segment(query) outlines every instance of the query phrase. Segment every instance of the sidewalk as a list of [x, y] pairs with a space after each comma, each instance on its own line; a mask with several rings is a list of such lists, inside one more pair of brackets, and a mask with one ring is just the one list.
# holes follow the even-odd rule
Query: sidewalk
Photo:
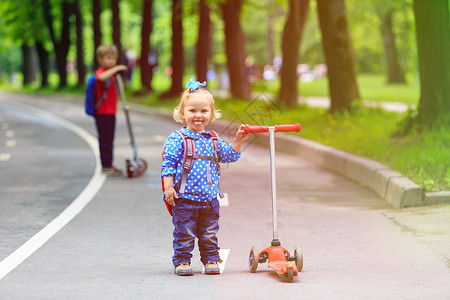
[[[409, 109], [415, 109], [416, 105], [408, 105], [404, 103], [398, 102], [389, 102], [377, 101], [363, 100], [363, 104], [367, 107], [380, 107], [385, 110], [388, 111], [400, 113], [406, 112]], [[311, 107], [324, 108], [330, 108], [330, 99], [323, 97], [301, 97], [298, 102], [300, 104], [305, 104]]]
[[[388, 111], [400, 113], [406, 112], [409, 108], [414, 109], [417, 107], [414, 105], [409, 105], [404, 103], [398, 102], [387, 102], [381, 101], [363, 100], [363, 104], [367, 107], [380, 107], [385, 110]], [[311, 107], [320, 108], [325, 108], [325, 109], [330, 107], [330, 99], [326, 97], [301, 96], [298, 100], [298, 104], [304, 104]], [[256, 93], [256, 92], [252, 94], [253, 99], [267, 100], [267, 97], [261, 97], [262, 94], [268, 95], [272, 98], [275, 98], [268, 93], [262, 92]], [[223, 97], [229, 97], [230, 95], [228, 91], [224, 90], [217, 90], [212, 93], [216, 96]]]

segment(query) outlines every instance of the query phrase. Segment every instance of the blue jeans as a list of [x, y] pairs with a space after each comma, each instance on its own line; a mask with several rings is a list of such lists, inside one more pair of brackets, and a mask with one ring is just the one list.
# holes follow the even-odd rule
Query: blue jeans
[[204, 265], [210, 262], [220, 261], [218, 241], [216, 235], [219, 229], [219, 200], [214, 199], [210, 202], [202, 203], [181, 198], [175, 200], [176, 205], [172, 208], [174, 229], [173, 235], [174, 239], [173, 243], [174, 253], [172, 260], [175, 267], [181, 264], [190, 263], [192, 256], [191, 252], [194, 248], [196, 236], [198, 239], [198, 245], [201, 257], [201, 261]]

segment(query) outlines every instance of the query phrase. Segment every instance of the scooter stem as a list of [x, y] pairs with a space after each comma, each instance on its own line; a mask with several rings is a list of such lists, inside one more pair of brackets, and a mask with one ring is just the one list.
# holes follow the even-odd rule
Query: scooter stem
[[130, 139], [130, 143], [133, 153], [133, 160], [136, 161], [138, 160], [138, 156], [134, 138], [134, 136], [131, 125], [129, 114], [129, 108], [126, 99], [124, 90], [122, 77], [120, 74], [116, 74], [118, 92], [120, 97], [122, 101], [122, 105], [124, 110], [127, 127]]
[[273, 228], [273, 239], [272, 244], [278, 242], [277, 213], [277, 208], [276, 189], [275, 158], [275, 140], [274, 136], [275, 132], [275, 126], [269, 126], [270, 148], [270, 163], [271, 179], [272, 201], [272, 206]]

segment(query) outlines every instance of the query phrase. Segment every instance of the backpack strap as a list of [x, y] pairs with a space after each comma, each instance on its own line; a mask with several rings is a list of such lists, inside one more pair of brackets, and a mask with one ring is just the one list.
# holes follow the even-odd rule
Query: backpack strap
[[[100, 99], [98, 101], [95, 106], [95, 110], [96, 112], [99, 108], [102, 102], [106, 99], [107, 93], [109, 89], [112, 78], [108, 78], [105, 82], [105, 83], [102, 95]], [[95, 91], [95, 89], [94, 88], [94, 93], [97, 93]], [[96, 98], [96, 94], [95, 94], [95, 95], [94, 99]]]
[[[208, 130], [212, 136], [212, 140], [214, 151], [215, 159], [217, 167], [217, 169], [219, 177], [220, 179], [220, 166], [219, 162], [220, 162], [219, 143], [218, 137], [217, 133], [213, 130]], [[218, 187], [219, 195], [221, 198], [224, 198], [224, 195], [220, 185], [220, 180], [218, 183]]]
[[176, 132], [182, 137], [184, 146], [184, 152], [182, 170], [182, 174], [179, 180], [175, 186], [174, 188], [177, 192], [184, 193], [187, 179], [187, 176], [191, 169], [192, 169], [195, 158], [194, 159], [195, 148], [193, 139], [185, 135], [178, 130]]

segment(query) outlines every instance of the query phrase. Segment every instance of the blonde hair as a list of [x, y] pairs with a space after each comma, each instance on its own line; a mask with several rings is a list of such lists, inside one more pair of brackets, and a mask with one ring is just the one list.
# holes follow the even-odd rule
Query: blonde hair
[[101, 58], [109, 54], [115, 55], [117, 58], [118, 54], [118, 50], [116, 46], [111, 44], [107, 44], [105, 45], [100, 45], [96, 50], [96, 56], [97, 58]]
[[191, 92], [189, 87], [181, 95], [179, 103], [173, 110], [173, 118], [175, 121], [186, 125], [186, 122], [182, 114], [182, 112], [184, 109], [186, 101], [190, 98], [199, 95], [203, 95], [207, 97], [210, 101], [211, 105], [211, 118], [210, 123], [217, 119], [221, 117], [220, 113], [215, 107], [215, 102], [213, 97], [209, 91], [203, 88], [200, 88]]

